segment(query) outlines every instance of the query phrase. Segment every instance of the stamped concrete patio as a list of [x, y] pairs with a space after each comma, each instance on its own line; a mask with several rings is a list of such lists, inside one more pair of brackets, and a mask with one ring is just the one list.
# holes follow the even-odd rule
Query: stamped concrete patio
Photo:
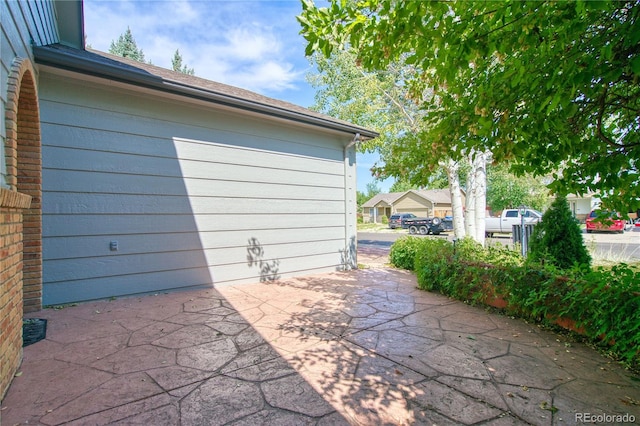
[[640, 380], [591, 349], [527, 323], [419, 290], [413, 274], [383, 267], [387, 253], [362, 250], [358, 261], [371, 265], [370, 269], [214, 289], [86, 303], [62, 309], [41, 311], [34, 316], [49, 319], [47, 339], [25, 348], [23, 366], [2, 403], [2, 425], [29, 424], [99, 425], [103, 424], [168, 425], [268, 424], [273, 425], [396, 425], [411, 424], [562, 425], [579, 424], [590, 415], [609, 415], [603, 420], [640, 418]]

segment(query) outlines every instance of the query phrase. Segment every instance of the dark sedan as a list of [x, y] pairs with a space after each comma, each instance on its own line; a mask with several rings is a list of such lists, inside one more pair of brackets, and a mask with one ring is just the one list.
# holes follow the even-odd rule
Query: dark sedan
[[392, 214], [389, 220], [388, 224], [389, 228], [394, 229], [399, 228], [406, 229], [407, 227], [406, 222], [405, 224], [406, 219], [411, 219], [417, 217], [412, 213], [395, 213], [397, 214]]

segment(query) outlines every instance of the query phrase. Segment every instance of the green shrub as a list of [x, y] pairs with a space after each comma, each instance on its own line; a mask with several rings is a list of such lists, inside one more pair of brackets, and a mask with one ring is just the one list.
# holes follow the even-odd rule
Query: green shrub
[[384, 214], [381, 218], [381, 223], [384, 224], [388, 224], [389, 222], [389, 218], [385, 215]]
[[409, 236], [404, 236], [395, 241], [391, 247], [389, 255], [389, 260], [391, 264], [399, 268], [410, 270], [414, 270], [414, 260], [418, 251], [418, 249], [424, 239], [419, 237]]
[[529, 257], [532, 262], [550, 263], [562, 269], [568, 269], [576, 265], [590, 265], [591, 258], [584, 243], [578, 223], [572, 215], [566, 197], [558, 196], [554, 201], [551, 206], [544, 214], [541, 222], [536, 225], [529, 245]]
[[448, 275], [447, 268], [451, 268], [450, 267], [454, 253], [454, 247], [452, 243], [446, 240], [438, 239], [422, 238], [422, 244], [417, 248], [419, 249], [414, 258], [414, 266], [417, 277], [418, 285], [421, 289], [430, 290], [438, 290], [447, 285]]
[[590, 337], [597, 338], [606, 343], [611, 344], [611, 350], [625, 359], [635, 359], [640, 361], [640, 272], [632, 269], [627, 264], [620, 264], [610, 269], [600, 268], [589, 272], [579, 279], [573, 282], [562, 301], [563, 308], [558, 312], [559, 316], [567, 316], [575, 320], [578, 326], [584, 327]]

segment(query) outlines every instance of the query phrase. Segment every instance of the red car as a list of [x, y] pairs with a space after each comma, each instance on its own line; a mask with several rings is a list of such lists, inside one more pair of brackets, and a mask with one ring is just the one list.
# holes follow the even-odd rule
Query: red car
[[586, 220], [586, 229], [588, 234], [594, 231], [602, 231], [623, 233], [625, 228], [625, 220], [622, 219], [618, 213], [596, 210], [592, 210]]

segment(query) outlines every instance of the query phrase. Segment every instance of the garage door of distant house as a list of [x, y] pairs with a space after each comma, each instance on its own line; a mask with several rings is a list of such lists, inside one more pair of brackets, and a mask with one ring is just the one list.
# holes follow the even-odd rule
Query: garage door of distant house
[[273, 279], [338, 269], [345, 258], [345, 169], [340, 138], [270, 119], [217, 110], [204, 103], [196, 105], [173, 99], [136, 94], [122, 87], [108, 87], [43, 72], [40, 81], [43, 151], [43, 245], [44, 305], [171, 289]]

